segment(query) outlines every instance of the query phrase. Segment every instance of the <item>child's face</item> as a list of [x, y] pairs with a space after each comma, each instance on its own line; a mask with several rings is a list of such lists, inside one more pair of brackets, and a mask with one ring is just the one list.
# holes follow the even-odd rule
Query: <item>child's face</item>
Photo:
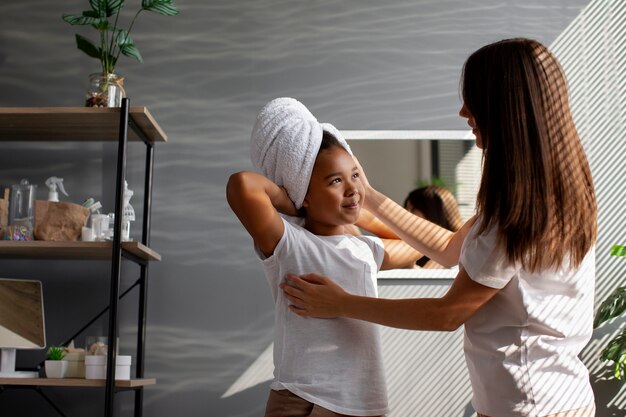
[[357, 221], [365, 197], [364, 192], [364, 187], [360, 179], [360, 173], [352, 156], [342, 147], [334, 146], [320, 152], [317, 157], [313, 169], [308, 190], [303, 203], [306, 210], [306, 228], [314, 234], [323, 235], [344, 234], [344, 225], [353, 224]]

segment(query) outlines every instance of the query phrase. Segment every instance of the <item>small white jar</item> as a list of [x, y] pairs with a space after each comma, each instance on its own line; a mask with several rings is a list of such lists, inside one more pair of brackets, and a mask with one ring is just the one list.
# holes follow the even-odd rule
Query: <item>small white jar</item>
[[[85, 358], [85, 379], [106, 379], [106, 375], [107, 357], [100, 355], [87, 355]], [[130, 380], [130, 370], [132, 361], [132, 357], [129, 355], [118, 355], [116, 361], [115, 380]]]

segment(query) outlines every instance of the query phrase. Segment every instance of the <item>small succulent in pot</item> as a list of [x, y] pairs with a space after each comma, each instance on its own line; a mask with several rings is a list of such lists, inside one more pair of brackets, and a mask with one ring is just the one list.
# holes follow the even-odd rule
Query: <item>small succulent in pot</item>
[[66, 349], [64, 347], [60, 346], [51, 345], [48, 350], [47, 355], [47, 360], [49, 360], [56, 361], [61, 360], [65, 357], [66, 353]]
[[48, 350], [47, 354], [47, 358], [45, 361], [45, 373], [47, 378], [65, 378], [68, 368], [68, 362], [64, 358], [67, 352], [66, 347], [51, 345]]

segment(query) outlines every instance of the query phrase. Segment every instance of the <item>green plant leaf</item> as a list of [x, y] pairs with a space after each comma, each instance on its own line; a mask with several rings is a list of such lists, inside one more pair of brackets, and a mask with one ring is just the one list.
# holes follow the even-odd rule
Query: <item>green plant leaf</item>
[[610, 319], [622, 315], [626, 310], [626, 287], [618, 287], [613, 292], [613, 293], [602, 302], [594, 320], [594, 328], [597, 328], [601, 324]]
[[622, 354], [621, 359], [617, 362], [615, 363], [614, 368], [614, 374], [615, 378], [619, 380], [623, 380], [625, 378], [626, 372], [626, 352]]
[[100, 22], [100, 18], [85, 14], [90, 12], [83, 12], [83, 15], [76, 15], [64, 14], [62, 17], [64, 21], [72, 25], [96, 25]]
[[108, 3], [106, 5], [106, 13], [107, 17], [111, 16], [116, 13], [122, 8], [124, 4], [124, 0], [109, 0], [104, 2]]
[[77, 48], [85, 53], [91, 57], [100, 59], [101, 55], [101, 49], [99, 48], [90, 41], [84, 37], [76, 33], [76, 40]]
[[144, 62], [142, 57], [129, 34], [126, 31], [120, 30], [119, 31], [116, 38], [116, 42], [119, 47], [122, 54], [137, 59], [140, 63]]
[[126, 56], [132, 57], [136, 59], [141, 63], [143, 63], [143, 59], [139, 51], [135, 45], [126, 45], [120, 48], [122, 54]]
[[91, 6], [94, 12], [100, 17], [110, 17], [116, 13], [122, 8], [124, 4], [124, 0], [89, 0]]
[[102, 17], [106, 16], [106, 12], [108, 0], [89, 0], [89, 2], [91, 6], [93, 11], [97, 13]]
[[62, 360], [66, 353], [66, 351], [64, 347], [57, 346], [53, 345], [51, 345], [47, 353], [47, 359], [50, 360]]
[[621, 333], [609, 342], [605, 348], [601, 351], [600, 359], [604, 361], [613, 361], [615, 365], [614, 370], [614, 376], [618, 379], [623, 379], [626, 374], [626, 328], [624, 328]]
[[91, 17], [99, 19], [101, 18], [99, 14], [96, 12], [92, 10], [87, 10], [89, 11], [83, 11], [82, 15], [86, 17]]
[[178, 14], [179, 12], [172, 0], [142, 0], [142, 8], [165, 16], [173, 16]]
[[626, 257], [626, 246], [620, 245], [614, 245], [611, 249], [609, 254], [613, 256]]

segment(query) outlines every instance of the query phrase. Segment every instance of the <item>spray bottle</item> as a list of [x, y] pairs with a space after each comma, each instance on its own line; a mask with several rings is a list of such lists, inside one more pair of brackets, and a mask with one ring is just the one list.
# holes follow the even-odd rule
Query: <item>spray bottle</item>
[[65, 196], [69, 196], [68, 195], [64, 188], [63, 183], [63, 178], [54, 177], [50, 177], [45, 181], [45, 185], [49, 188], [48, 201], [57, 202], [59, 201], [58, 196], [57, 187]]

